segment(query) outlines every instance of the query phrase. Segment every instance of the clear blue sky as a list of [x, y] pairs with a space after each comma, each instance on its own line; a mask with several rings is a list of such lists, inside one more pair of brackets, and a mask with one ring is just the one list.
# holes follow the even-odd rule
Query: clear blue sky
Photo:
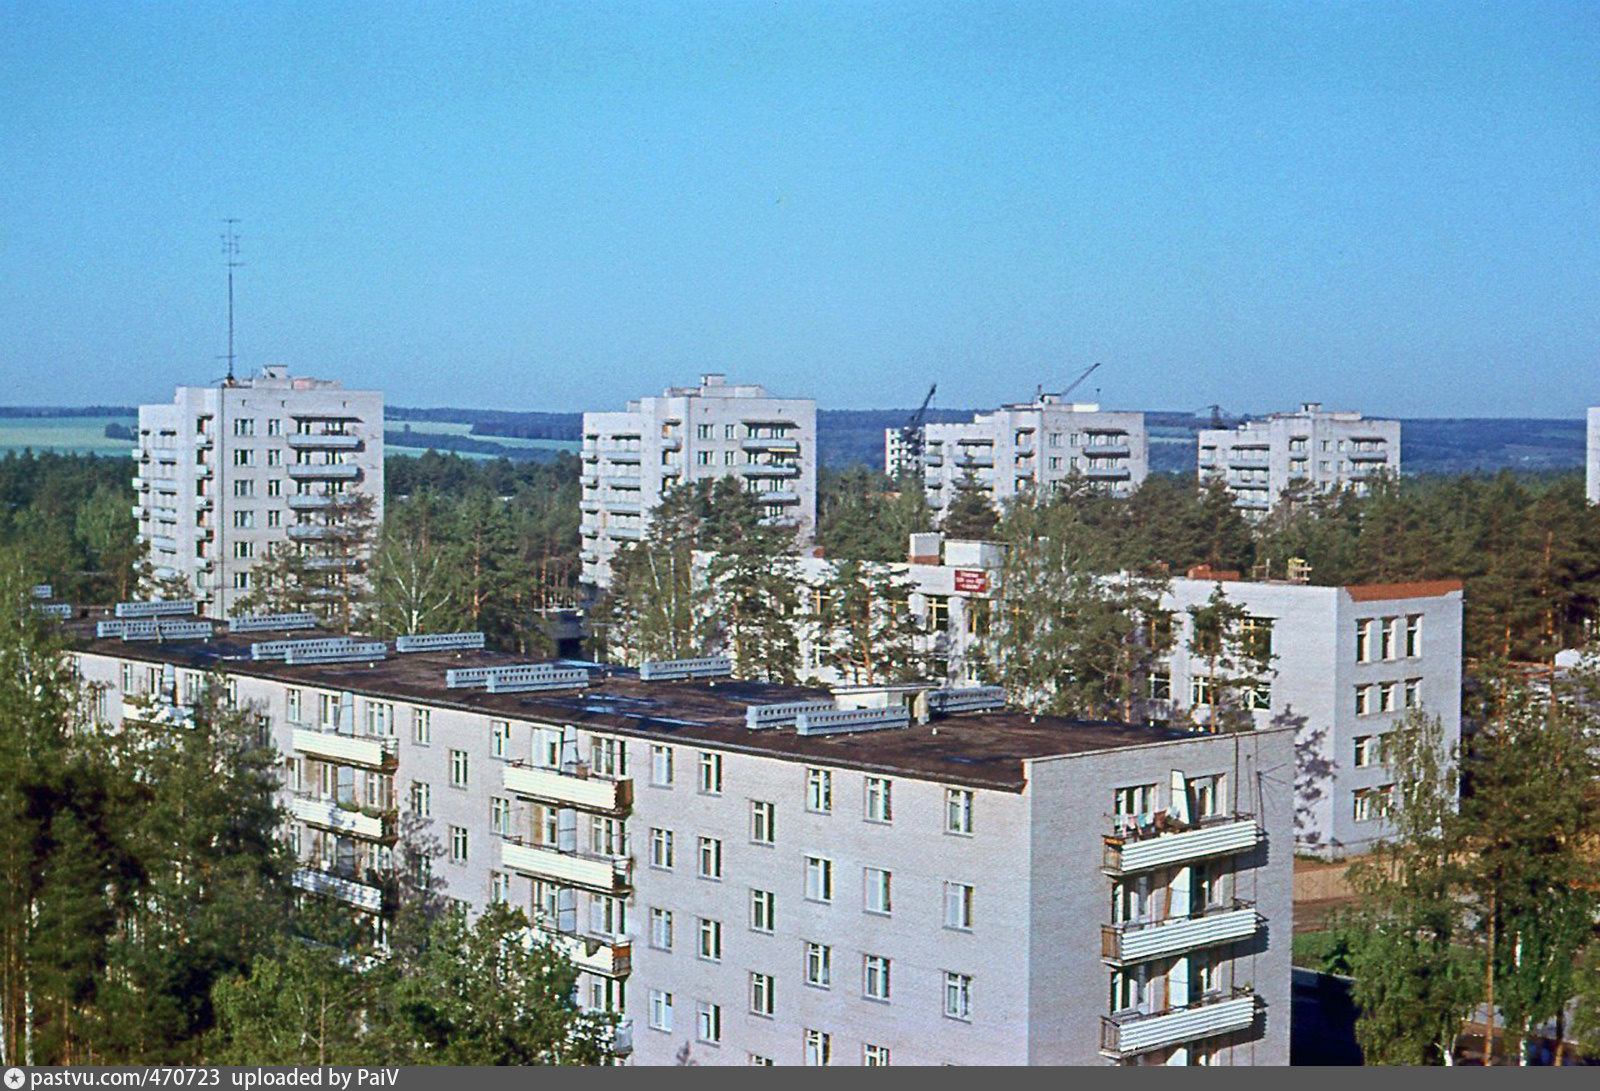
[[238, 351], [244, 370], [269, 362], [387, 390], [391, 403], [542, 409], [602, 408], [712, 369], [837, 407], [913, 405], [934, 378], [947, 408], [1017, 399], [1103, 360], [1093, 385], [1112, 406], [1260, 411], [1309, 400], [1397, 415], [1576, 415], [1600, 398], [1600, 10], [1596, 3], [851, 3], [204, 4], [12, 0], [0, 51], [0, 403], [128, 402], [168, 398], [172, 384], [217, 377], [225, 335], [220, 219], [242, 218]]

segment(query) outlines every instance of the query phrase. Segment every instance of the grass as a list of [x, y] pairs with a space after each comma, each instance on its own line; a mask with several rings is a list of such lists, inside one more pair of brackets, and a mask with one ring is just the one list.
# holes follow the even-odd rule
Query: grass
[[1327, 973], [1348, 973], [1343, 963], [1344, 951], [1333, 931], [1320, 931], [1295, 933], [1292, 938], [1292, 962], [1296, 967]]
[[48, 451], [65, 454], [92, 454], [110, 456], [129, 455], [135, 446], [131, 441], [109, 439], [103, 434], [107, 424], [116, 423], [134, 427], [138, 419], [130, 417], [84, 416], [45, 418], [23, 417], [0, 417], [0, 453], [30, 449], [37, 452]]

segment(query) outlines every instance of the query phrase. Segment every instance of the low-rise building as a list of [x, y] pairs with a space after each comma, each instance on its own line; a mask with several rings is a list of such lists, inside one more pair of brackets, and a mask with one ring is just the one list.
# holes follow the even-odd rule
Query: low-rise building
[[1264, 516], [1292, 486], [1310, 493], [1350, 488], [1363, 494], [1375, 478], [1400, 474], [1400, 421], [1367, 419], [1357, 412], [1324, 411], [1319, 403], [1305, 403], [1297, 412], [1277, 413], [1227, 429], [1202, 429], [1198, 434], [1198, 462], [1200, 478], [1222, 480], [1235, 498], [1236, 506], [1252, 516]]
[[472, 906], [513, 902], [579, 966], [582, 1002], [620, 1014], [629, 1058], [638, 1064], [1284, 1064], [1288, 1061], [1292, 851], [1291, 730], [1221, 737], [1155, 728], [1072, 722], [1005, 711], [981, 688], [926, 695], [906, 707], [839, 709], [825, 691], [717, 679], [659, 680], [659, 665], [637, 672], [569, 662], [535, 665], [483, 650], [315, 652], [329, 661], [296, 663], [267, 658], [307, 633], [261, 633], [151, 643], [84, 636], [74, 654], [100, 719], [183, 723], [210, 677], [220, 677], [233, 701], [256, 711], [283, 758], [286, 834], [301, 862], [296, 884], [382, 918], [397, 846], [422, 837], [440, 846], [432, 871], [445, 894]]

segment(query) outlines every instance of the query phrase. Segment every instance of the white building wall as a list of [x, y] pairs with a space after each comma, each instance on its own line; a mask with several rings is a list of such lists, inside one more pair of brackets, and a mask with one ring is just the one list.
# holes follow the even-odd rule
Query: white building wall
[[1590, 504], [1600, 503], [1600, 407], [1590, 407], [1586, 414], [1586, 495]]
[[269, 367], [256, 377], [212, 387], [179, 387], [172, 404], [140, 406], [134, 512], [157, 577], [186, 579], [202, 602], [202, 613], [218, 619], [231, 616], [235, 602], [249, 592], [250, 571], [278, 545], [290, 541], [291, 528], [316, 522], [316, 503], [331, 489], [373, 497], [375, 523], [382, 523], [384, 487], [384, 420], [382, 392], [345, 390], [338, 382], [290, 377], [285, 368]]
[[704, 375], [698, 387], [670, 388], [661, 396], [632, 401], [626, 411], [584, 413], [581, 542], [584, 581], [599, 587], [609, 585], [611, 561], [624, 543], [639, 540], [666, 492], [679, 484], [733, 475], [762, 500], [771, 521], [795, 527], [803, 544], [810, 541], [816, 527], [816, 405], [812, 399], [774, 398], [758, 385], [728, 383], [723, 375]]
[[1318, 403], [1306, 403], [1299, 412], [1274, 414], [1264, 419], [1243, 423], [1235, 429], [1208, 429], [1198, 432], [1198, 459], [1200, 476], [1222, 479], [1236, 498], [1236, 506], [1254, 516], [1265, 515], [1293, 481], [1306, 481], [1316, 493], [1350, 487], [1363, 494], [1371, 480], [1380, 473], [1396, 477], [1400, 472], [1400, 425], [1399, 421], [1366, 419], [1356, 412], [1323, 411]]

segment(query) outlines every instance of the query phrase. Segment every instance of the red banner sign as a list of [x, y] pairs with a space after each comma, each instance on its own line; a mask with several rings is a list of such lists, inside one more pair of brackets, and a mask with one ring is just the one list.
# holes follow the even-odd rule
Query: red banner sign
[[987, 594], [989, 590], [989, 578], [987, 572], [980, 570], [963, 570], [959, 569], [954, 572], [954, 587], [955, 591], [964, 593]]

